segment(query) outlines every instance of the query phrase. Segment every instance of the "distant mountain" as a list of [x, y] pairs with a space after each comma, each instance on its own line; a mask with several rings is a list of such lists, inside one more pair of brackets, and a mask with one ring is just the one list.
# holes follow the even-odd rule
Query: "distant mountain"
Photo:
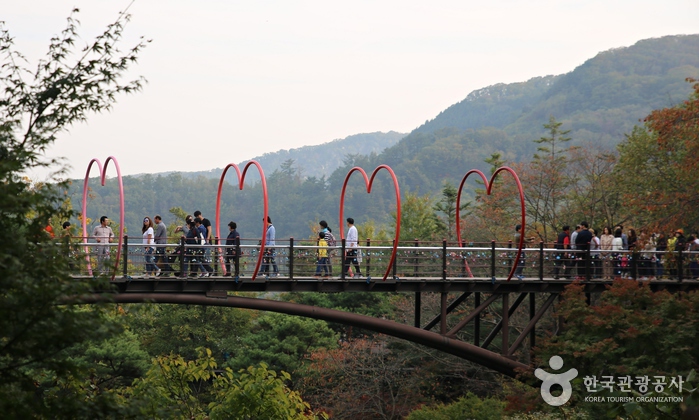
[[561, 130], [569, 130], [573, 146], [591, 143], [610, 149], [623, 140], [625, 135], [653, 110], [677, 104], [687, 99], [692, 86], [684, 80], [689, 77], [699, 79], [699, 35], [682, 35], [643, 40], [627, 48], [618, 48], [600, 53], [572, 71], [563, 75], [539, 77], [520, 83], [494, 85], [472, 92], [462, 101], [451, 106], [412, 132], [398, 143], [366, 164], [387, 163], [400, 177], [401, 187], [422, 193], [438, 191], [444, 179], [457, 183], [465, 172], [470, 168], [486, 169], [485, 159], [497, 151], [507, 161], [529, 160], [538, 147], [533, 141], [547, 134], [543, 126], [552, 114], [562, 124]]
[[570, 137], [580, 142], [591, 141], [609, 146], [618, 143], [627, 132], [652, 110], [676, 104], [686, 99], [691, 89], [685, 78], [699, 76], [699, 35], [681, 35], [642, 40], [630, 47], [613, 49], [600, 53], [572, 71], [563, 75], [539, 77], [520, 83], [494, 85], [472, 92], [462, 101], [446, 109], [432, 120], [428, 121], [412, 133], [432, 133], [445, 128], [464, 130], [490, 127], [501, 129], [518, 141], [529, 141], [539, 138], [543, 133], [542, 125], [552, 115], [567, 128], [571, 130]]
[[[298, 148], [267, 153], [251, 159], [259, 162], [267, 175], [281, 168], [283, 163], [289, 160], [294, 160], [294, 167], [302, 169], [302, 176], [319, 178], [329, 176], [350, 157], [354, 155], [366, 155], [377, 154], [396, 143], [407, 134], [391, 131], [386, 133], [378, 132], [352, 135], [342, 139], [338, 139], [315, 146], [305, 146]], [[201, 176], [205, 178], [219, 178], [224, 168], [217, 168], [205, 171], [180, 172], [184, 178], [197, 178]], [[165, 176], [173, 172], [166, 172], [158, 174]], [[239, 166], [249, 161], [238, 162]]]

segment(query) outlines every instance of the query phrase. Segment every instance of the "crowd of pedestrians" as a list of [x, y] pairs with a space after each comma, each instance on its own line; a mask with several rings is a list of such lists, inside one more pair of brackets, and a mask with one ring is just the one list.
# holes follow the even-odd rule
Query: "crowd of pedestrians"
[[598, 237], [596, 230], [590, 228], [587, 222], [583, 221], [571, 232], [570, 226], [564, 226], [559, 234], [554, 247], [561, 252], [556, 252], [554, 266], [554, 278], [575, 278], [579, 279], [598, 278], [609, 280], [616, 278], [638, 278], [642, 280], [648, 280], [664, 278], [674, 278], [680, 275], [680, 251], [687, 252], [684, 257], [682, 266], [687, 268], [690, 278], [699, 278], [699, 234], [694, 234], [685, 239], [683, 229], [677, 229], [669, 237], [662, 233], [648, 233], [645, 229], [638, 232], [634, 229], [629, 229], [627, 235], [622, 224], [613, 228], [604, 227]]
[[[214, 245], [211, 222], [198, 210], [191, 215], [186, 215], [184, 224], [176, 227], [175, 233], [181, 233], [186, 245], [183, 251], [179, 246], [168, 253], [167, 249], [168, 237], [167, 227], [160, 215], [144, 216], [142, 228], [142, 241], [145, 266], [144, 277], [165, 277], [173, 275], [179, 277], [196, 277], [203, 278], [212, 276], [214, 272], [212, 265], [211, 248], [205, 245]], [[321, 220], [317, 241], [316, 276], [330, 277], [332, 273], [331, 257], [337, 244], [331, 229], [325, 220]], [[358, 232], [353, 218], [347, 218], [347, 248], [341, 260], [345, 278], [362, 278], [360, 263], [362, 255], [358, 245]], [[223, 256], [225, 271], [224, 276], [232, 276], [237, 280], [240, 276], [241, 239], [235, 222], [231, 221], [228, 225], [229, 231], [225, 243], [225, 251]], [[265, 245], [260, 274], [267, 277], [278, 277], [279, 269], [276, 260], [276, 230], [269, 215], [266, 219]], [[93, 229], [92, 238], [98, 244], [113, 243], [114, 233], [109, 225], [111, 220], [106, 216], [101, 216], [99, 225]], [[110, 247], [97, 245], [92, 248], [97, 257], [99, 275], [106, 274], [109, 270]], [[178, 271], [173, 267], [185, 267]]]
[[[582, 220], [572, 231], [569, 225], [563, 226], [555, 242], [554, 278], [577, 279], [598, 278], [608, 280], [619, 278], [651, 279], [683, 276], [699, 279], [699, 234], [693, 234], [685, 238], [683, 229], [676, 229], [672, 235], [649, 233], [645, 230], [629, 229], [627, 234], [622, 225], [602, 228], [600, 234], [589, 226], [588, 222]], [[211, 248], [205, 245], [214, 245], [211, 222], [198, 210], [185, 218], [185, 224], [176, 228], [175, 232], [182, 232], [186, 246], [184, 252], [179, 248], [167, 253], [167, 228], [160, 215], [144, 217], [142, 229], [145, 270], [144, 276], [152, 277], [169, 276], [209, 277], [215, 272], [212, 266]], [[346, 218], [347, 229], [345, 254], [341, 256], [342, 264], [342, 274], [344, 278], [362, 278], [361, 266], [362, 254], [358, 242], [358, 232], [353, 217]], [[325, 220], [321, 220], [317, 240], [317, 258], [315, 266], [315, 276], [319, 278], [332, 276], [331, 256], [336, 247], [336, 241], [331, 229]], [[102, 275], [109, 271], [110, 244], [115, 240], [108, 216], [102, 216], [99, 224], [93, 229], [92, 236], [97, 245], [93, 248], [97, 258], [97, 270]], [[237, 280], [240, 275], [241, 240], [235, 221], [228, 222], [229, 231], [225, 244], [225, 276], [233, 276]], [[260, 274], [267, 277], [275, 277], [280, 274], [276, 259], [276, 230], [270, 217], [266, 217], [265, 245]], [[526, 251], [515, 264], [515, 276], [523, 280], [526, 261]], [[520, 241], [521, 225], [516, 225], [515, 230], [515, 244]], [[177, 271], [173, 268], [178, 259], [183, 270]], [[534, 238], [526, 238], [525, 243], [531, 242]], [[65, 231], [71, 226], [68, 222]], [[680, 267], [686, 270], [680, 273]]]

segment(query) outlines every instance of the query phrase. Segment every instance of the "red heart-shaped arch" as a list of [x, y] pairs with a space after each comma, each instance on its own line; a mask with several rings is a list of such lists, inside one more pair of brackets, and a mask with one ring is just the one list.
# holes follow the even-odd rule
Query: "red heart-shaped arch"
[[[221, 239], [220, 232], [220, 205], [222, 189], [225, 177], [227, 172], [230, 167], [234, 168], [237, 174], [239, 190], [243, 190], [245, 177], [249, 167], [255, 165], [259, 172], [262, 184], [264, 209], [262, 235], [260, 245], [260, 249], [256, 265], [251, 279], [255, 280], [259, 270], [263, 258], [265, 247], [268, 212], [268, 196], [265, 176], [261, 165], [256, 161], [251, 161], [246, 164], [242, 173], [237, 165], [233, 163], [228, 164], [224, 169], [219, 182], [216, 203], [216, 229], [217, 237]], [[224, 266], [221, 260], [222, 270]]]
[[468, 177], [474, 173], [480, 176], [486, 187], [486, 194], [490, 196], [493, 182], [500, 172], [506, 171], [512, 175], [517, 185], [520, 197], [521, 213], [521, 227], [520, 240], [518, 245], [518, 249], [515, 261], [506, 281], [510, 281], [516, 269], [522, 253], [524, 243], [526, 222], [525, 217], [525, 206], [523, 189], [520, 181], [514, 170], [508, 167], [500, 167], [494, 172], [489, 181], [481, 171], [474, 169], [467, 172], [462, 179], [458, 191], [456, 205], [456, 230], [457, 238], [460, 247], [464, 247], [461, 236], [460, 215], [460, 205], [462, 189]]
[[[101, 185], [104, 186], [106, 179], [106, 170], [110, 161], [113, 161], [116, 169], [119, 187], [120, 199], [120, 219], [118, 241], [117, 255], [115, 264], [111, 279], [114, 280], [118, 268], [122, 250], [123, 243], [124, 221], [125, 216], [124, 195], [124, 191], [122, 178], [119, 165], [115, 157], [111, 156], [105, 160], [104, 168], [98, 159], [93, 159], [89, 162], [84, 179], [82, 203], [82, 226], [83, 236], [86, 240], [88, 236], [87, 227], [87, 216], [86, 212], [87, 204], [87, 196], [89, 175], [93, 164], [96, 163], [100, 171], [100, 175]], [[92, 271], [88, 246], [85, 247], [88, 272], [92, 276]]]
[[[396, 229], [393, 244], [393, 248], [390, 260], [383, 279], [385, 281], [391, 270], [396, 257], [399, 236], [400, 234], [401, 210], [400, 192], [398, 182], [394, 172], [388, 165], [379, 165], [373, 172], [370, 179], [362, 168], [354, 167], [349, 171], [345, 178], [342, 189], [341, 196], [339, 214], [339, 222], [341, 239], [344, 239], [343, 218], [346, 187], [350, 177], [355, 172], [360, 172], [362, 175], [366, 185], [367, 193], [371, 193], [371, 189], [373, 184], [374, 179], [379, 170], [386, 169], [390, 174], [392, 178], [395, 190], [397, 207], [396, 224]], [[344, 270], [344, 261], [343, 261], [342, 269]]]

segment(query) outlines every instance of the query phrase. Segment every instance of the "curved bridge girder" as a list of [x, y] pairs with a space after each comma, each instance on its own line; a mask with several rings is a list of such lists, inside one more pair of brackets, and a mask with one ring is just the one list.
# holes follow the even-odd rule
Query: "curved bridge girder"
[[143, 303], [148, 302], [170, 304], [184, 304], [233, 307], [276, 312], [323, 320], [358, 327], [410, 341], [427, 346], [482, 365], [514, 378], [517, 374], [516, 369], [530, 370], [529, 366], [501, 355], [467, 343], [449, 338], [433, 332], [395, 322], [342, 311], [299, 304], [262, 299], [231, 296], [219, 298], [200, 295], [164, 293], [130, 293], [128, 294], [102, 295], [85, 296], [79, 299], [79, 303], [95, 303], [104, 302], [127, 303]]

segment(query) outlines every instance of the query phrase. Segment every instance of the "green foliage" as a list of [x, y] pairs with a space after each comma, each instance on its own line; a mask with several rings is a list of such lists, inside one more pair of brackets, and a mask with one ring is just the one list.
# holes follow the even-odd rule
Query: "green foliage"
[[395, 310], [395, 305], [393, 295], [386, 293], [354, 292], [342, 292], [340, 293], [286, 293], [280, 296], [281, 300], [290, 302], [346, 311], [376, 317], [391, 317]]
[[489, 398], [481, 399], [470, 392], [453, 403], [447, 405], [441, 404], [434, 406], [421, 408], [410, 413], [406, 420], [455, 420], [473, 418], [488, 420], [502, 419], [506, 403], [494, 398]]
[[261, 362], [259, 367], [252, 366], [236, 375], [229, 367], [217, 372], [218, 365], [209, 349], [199, 348], [195, 359], [189, 360], [177, 355], [161, 356], [154, 359], [151, 367], [144, 377], [135, 381], [132, 387], [126, 390], [124, 395], [130, 398], [135, 406], [139, 407], [139, 417], [183, 419], [253, 419], [264, 418], [295, 419], [317, 418], [297, 392], [292, 391], [284, 382], [292, 380], [288, 373], [282, 371], [279, 377], [275, 371], [267, 369], [267, 365]]
[[[434, 204], [433, 209], [443, 215], [437, 219], [437, 230], [442, 232], [441, 237], [451, 240], [456, 240], [456, 234], [455, 228], [456, 220], [456, 204], [458, 196], [458, 191], [455, 185], [448, 181], [444, 181], [442, 189], [442, 196], [440, 200]], [[459, 213], [460, 217], [467, 217], [470, 213], [468, 210], [471, 203], [467, 202], [460, 205]]]
[[264, 363], [260, 363], [259, 367], [251, 366], [244, 370], [236, 377], [228, 370], [214, 383], [219, 401], [210, 404], [212, 419], [301, 419], [307, 419], [328, 418], [324, 415], [318, 416], [311, 411], [308, 403], [304, 402], [299, 393], [290, 389], [285, 383], [291, 380], [291, 376], [283, 370], [279, 376]]
[[[301, 304], [345, 311], [374, 317], [394, 319], [396, 311], [396, 305], [397, 297], [388, 293], [354, 292], [342, 292], [340, 293], [285, 293], [280, 296], [280, 300]], [[372, 335], [372, 332], [367, 331], [347, 326], [343, 324], [329, 323], [328, 326], [333, 330], [341, 334], [344, 339], [355, 337], [362, 335]]]
[[[538, 146], [531, 162], [520, 171], [520, 179], [525, 190], [525, 201], [530, 226], [534, 227], [541, 240], [551, 240], [566, 222], [560, 219], [569, 189], [575, 175], [570, 175], [566, 169], [568, 165], [573, 147], [563, 147], [572, 139], [566, 136], [571, 130], [561, 130], [562, 123], [557, 121], [554, 116], [550, 116], [549, 123], [543, 125], [548, 131], [549, 135], [534, 141]], [[567, 213], [562, 217], [571, 217]]]
[[[566, 320], [565, 328], [561, 332], [542, 343], [537, 354], [538, 359], [546, 361], [553, 355], [560, 355], [567, 365], [576, 367], [580, 375], [573, 381], [573, 402], [584, 410], [596, 415], [604, 415], [607, 409], [621, 416], [625, 410], [648, 412], [647, 408], [608, 403], [602, 408], [581, 402], [587, 394], [583, 382], [584, 376], [655, 376], [683, 376], [696, 367], [699, 360], [699, 350], [696, 345], [699, 319], [699, 293], [695, 292], [671, 294], [665, 291], [653, 292], [648, 285], [631, 280], [616, 280], [609, 290], [602, 293], [598, 302], [591, 305], [586, 303], [582, 285], [574, 284], [567, 287], [557, 313]], [[674, 416], [679, 416], [681, 406], [676, 403], [663, 405], [664, 409], [670, 409]], [[618, 392], [610, 395], [625, 396], [630, 394]], [[685, 391], [690, 391], [693, 385], [687, 384]], [[686, 401], [694, 406], [697, 401]], [[638, 418], [652, 418], [644, 415]]]
[[69, 277], [67, 237], [51, 241], [43, 229], [52, 220], [67, 220], [71, 213], [64, 204], [66, 183], [34, 184], [22, 175], [38, 167], [56, 168], [55, 177], [63, 173], [57, 160], [43, 160], [43, 153], [56, 139], [57, 134], [75, 123], [85, 121], [90, 112], [100, 112], [110, 109], [118, 94], [135, 92], [141, 88], [142, 79], [123, 84], [119, 81], [145, 45], [142, 41], [122, 55], [117, 47], [129, 15], [122, 15], [75, 57], [74, 44], [78, 42], [77, 21], [71, 16], [65, 29], [51, 40], [46, 58], [39, 61], [35, 71], [24, 68], [25, 58], [14, 49], [12, 38], [0, 21], [0, 54], [3, 64], [0, 68], [0, 176], [0, 327], [0, 410], [6, 418], [92, 418], [114, 410], [115, 399], [106, 394], [79, 392], [75, 384], [85, 377], [84, 361], [69, 357], [71, 349], [91, 340], [98, 344], [120, 330], [120, 325], [106, 316], [105, 306], [96, 305], [88, 309], [65, 304], [64, 298], [79, 296], [93, 289], [108, 290], [110, 286], [103, 278], [78, 281]]
[[[124, 329], [118, 334], [113, 335], [101, 341], [92, 340], [76, 345], [66, 352], [67, 356], [89, 374], [91, 385], [97, 390], [103, 392], [113, 389], [118, 389], [130, 385], [133, 380], [140, 377], [148, 370], [150, 357], [141, 347], [138, 336], [132, 331], [128, 329]], [[108, 321], [121, 323], [125, 321], [123, 316], [118, 315], [116, 320], [114, 316], [109, 316]], [[86, 308], [87, 311], [92, 312], [91, 308]]]
[[208, 417], [207, 403], [211, 398], [211, 388], [209, 381], [214, 380], [214, 371], [217, 365], [209, 349], [199, 348], [196, 360], [186, 360], [182, 356], [171, 354], [167, 356], [160, 356], [154, 359], [151, 367], [143, 378], [135, 380], [132, 388], [126, 389], [126, 395], [140, 403], [140, 415], [144, 417], [157, 418], [190, 419], [203, 419]]
[[552, 412], [541, 412], [519, 413], [502, 417], [507, 420], [559, 420], [563, 419], [568, 420], [592, 420], [597, 418], [592, 416], [591, 416], [583, 410], [564, 407], [559, 407], [559, 410]]
[[338, 340], [337, 334], [323, 321], [275, 313], [264, 313], [255, 321], [247, 335], [241, 338], [240, 344], [228, 365], [235, 370], [256, 364], [260, 361], [263, 361], [276, 369], [295, 373], [304, 362], [305, 357], [313, 351], [320, 348], [334, 348]]
[[128, 314], [127, 318], [133, 331], [139, 336], [143, 347], [152, 356], [166, 355], [172, 352], [191, 360], [196, 357], [198, 348], [203, 347], [210, 348], [219, 361], [223, 361], [226, 355], [235, 356], [243, 337], [247, 335], [254, 315], [251, 311], [245, 309], [199, 306], [171, 305], [152, 305], [141, 304], [127, 306]]
[[[699, 321], [699, 294], [695, 292], [672, 294], [665, 292], [653, 292], [647, 285], [631, 280], [616, 280], [608, 291], [602, 293], [598, 305], [588, 305], [579, 285], [569, 285], [563, 295], [564, 299], [557, 312], [567, 320], [563, 333], [551, 338], [539, 356], [546, 360], [553, 355], [559, 355], [574, 365], [583, 374], [605, 374], [614, 375], [637, 374], [684, 374], [699, 361], [699, 351], [694, 344], [698, 333], [694, 327]], [[645, 344], [652, 341], [654, 345], [650, 347]]]
[[[434, 239], [438, 225], [438, 219], [433, 208], [433, 200], [428, 196], [419, 197], [417, 194], [407, 193], [403, 199], [401, 213], [401, 228], [399, 241], [404, 243], [413, 241], [416, 239], [427, 241]], [[397, 222], [394, 215], [394, 230]]]

